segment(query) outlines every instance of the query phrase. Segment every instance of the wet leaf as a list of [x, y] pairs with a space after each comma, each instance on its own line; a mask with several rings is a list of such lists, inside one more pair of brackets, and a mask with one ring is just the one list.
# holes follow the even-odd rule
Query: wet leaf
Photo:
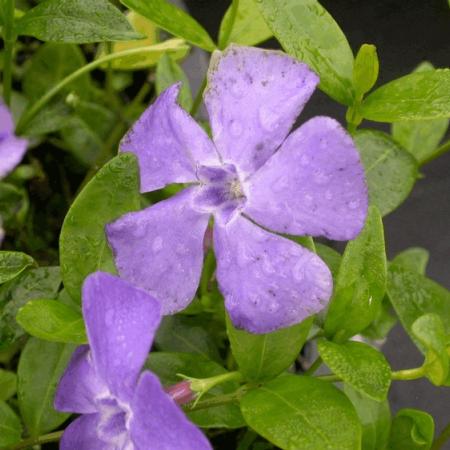
[[37, 265], [32, 257], [21, 252], [7, 251], [0, 251], [0, 285], [16, 277], [22, 273], [26, 268]]

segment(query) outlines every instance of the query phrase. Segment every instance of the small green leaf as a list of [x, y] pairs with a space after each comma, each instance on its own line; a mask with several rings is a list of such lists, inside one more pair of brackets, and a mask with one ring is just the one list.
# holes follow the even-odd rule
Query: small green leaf
[[379, 62], [375, 45], [363, 44], [360, 48], [355, 59], [353, 74], [353, 83], [356, 95], [362, 97], [362, 95], [371, 90], [377, 80], [379, 71]]
[[318, 342], [318, 352], [327, 366], [346, 383], [350, 385], [355, 389], [373, 399], [379, 401], [385, 400], [390, 386], [391, 378], [391, 369], [383, 354], [369, 345], [359, 342], [350, 341], [342, 344], [337, 344], [323, 339]]
[[[146, 364], [146, 368], [148, 368], [157, 375], [165, 386], [173, 385], [181, 381], [177, 374], [181, 374], [196, 378], [208, 378], [228, 372], [222, 366], [198, 354], [188, 353], [174, 353], [152, 352]], [[246, 426], [237, 403], [219, 406], [192, 412], [188, 412], [189, 418], [198, 425], [204, 428], [237, 428]], [[210, 390], [207, 394], [202, 397], [202, 401], [221, 395], [233, 392], [239, 387], [238, 383], [231, 381], [219, 385]]]
[[425, 249], [418, 247], [412, 247], [407, 249], [396, 255], [392, 262], [394, 264], [401, 266], [410, 271], [425, 275], [426, 267], [428, 263], [429, 257], [429, 252]]
[[258, 6], [269, 27], [287, 53], [308, 64], [320, 77], [320, 88], [331, 97], [341, 103], [350, 106], [353, 102], [352, 78], [353, 68], [353, 53], [344, 34], [332, 17], [316, 0], [258, 0]]
[[0, 285], [16, 277], [22, 273], [25, 269], [31, 266], [37, 265], [32, 257], [21, 252], [7, 251], [0, 251]]
[[[445, 134], [449, 124], [449, 119], [435, 119], [433, 120], [396, 122], [392, 124], [392, 133], [393, 137], [421, 163], [428, 158], [432, 156]], [[424, 62], [417, 67], [414, 72], [418, 73], [435, 70], [429, 62]]]
[[154, 0], [150, 1], [142, 0], [120, 0], [124, 5], [140, 14], [153, 22], [161, 28], [178, 37], [182, 38], [195, 45], [207, 51], [213, 51], [216, 47], [206, 30], [194, 19], [188, 14], [170, 3], [166, 0]]
[[64, 422], [70, 415], [61, 413], [54, 410], [53, 405], [55, 390], [75, 348], [73, 345], [52, 343], [31, 338], [22, 351], [18, 367], [18, 395], [20, 411], [23, 419], [31, 436], [36, 436], [54, 429]]
[[23, 431], [23, 428], [20, 420], [10, 406], [6, 403], [0, 401], [0, 448], [11, 446], [17, 443], [21, 440], [21, 436]]
[[156, 70], [156, 90], [158, 95], [173, 84], [181, 81], [181, 89], [178, 100], [180, 105], [187, 111], [190, 111], [193, 103], [192, 95], [188, 79], [182, 68], [168, 54], [164, 54], [159, 61]]
[[76, 310], [56, 300], [46, 300], [34, 300], [29, 302], [19, 310], [16, 319], [19, 324], [30, 334], [41, 339], [55, 342], [81, 344], [87, 343], [87, 339], [82, 314]]
[[370, 203], [378, 207], [383, 216], [389, 213], [395, 209], [407, 198], [413, 187], [418, 175], [418, 168], [417, 163], [410, 153], [405, 150], [397, 144], [386, 134], [378, 131], [366, 130], [355, 132], [354, 139], [355, 143], [359, 151], [365, 171], [368, 186]]
[[450, 117], [450, 69], [438, 69], [433, 71], [417, 72], [402, 77], [380, 87], [367, 97], [363, 103], [360, 112], [364, 118], [375, 121], [384, 122], [394, 122], [406, 120], [423, 120]]
[[107, 163], [85, 187], [75, 200], [66, 216], [62, 227], [60, 239], [60, 250], [61, 270], [65, 288], [74, 299], [81, 299], [81, 286], [86, 276], [93, 272], [100, 270], [114, 273], [115, 269], [112, 254], [107, 242], [104, 227], [127, 212], [139, 209], [140, 205], [138, 168], [135, 156], [130, 153], [122, 153]]
[[17, 383], [17, 377], [15, 373], [7, 370], [0, 369], [0, 402], [7, 400], [11, 397], [16, 393]]
[[397, 414], [393, 421], [389, 441], [389, 450], [430, 450], [433, 441], [434, 431], [434, 422], [432, 416], [423, 411], [412, 409], [402, 409]]
[[272, 32], [268, 27], [257, 6], [256, 0], [239, 0], [238, 8], [228, 41], [224, 43], [225, 32], [232, 17], [231, 10], [231, 5], [227, 10], [221, 22], [219, 33], [219, 42], [221, 49], [231, 43], [252, 46], [256, 45], [268, 39], [272, 36]]
[[275, 445], [285, 450], [359, 450], [361, 439], [361, 427], [356, 413], [351, 403], [344, 394], [330, 383], [306, 376], [284, 375], [269, 382], [258, 389], [252, 390], [245, 394], [241, 401], [241, 408], [243, 415], [249, 426]]
[[122, 40], [138, 39], [142, 36], [135, 32], [122, 13], [107, 0], [63, 0], [45, 0], [25, 14], [16, 24], [16, 32], [20, 35], [29, 35], [44, 41], [75, 43], [89, 43]]
[[263, 380], [272, 379], [285, 370], [295, 361], [305, 343], [312, 325], [313, 317], [305, 319], [302, 323], [267, 334], [251, 334], [243, 330], [236, 330], [227, 316], [227, 331], [229, 338], [233, 355], [237, 362], [240, 371], [247, 380]]
[[370, 207], [364, 228], [356, 239], [348, 243], [344, 253], [335, 285], [334, 294], [330, 303], [325, 322], [325, 330], [328, 337], [334, 337], [334, 340], [343, 340], [356, 334], [368, 326], [378, 314], [385, 291], [386, 283], [386, 261], [383, 225], [380, 214], [376, 207]]

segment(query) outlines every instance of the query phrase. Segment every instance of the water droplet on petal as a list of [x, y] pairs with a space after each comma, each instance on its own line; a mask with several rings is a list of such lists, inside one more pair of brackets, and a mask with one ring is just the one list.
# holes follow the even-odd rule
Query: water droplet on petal
[[163, 245], [163, 240], [161, 236], [157, 236], [154, 240], [152, 245], [152, 249], [154, 253], [158, 252], [162, 249]]

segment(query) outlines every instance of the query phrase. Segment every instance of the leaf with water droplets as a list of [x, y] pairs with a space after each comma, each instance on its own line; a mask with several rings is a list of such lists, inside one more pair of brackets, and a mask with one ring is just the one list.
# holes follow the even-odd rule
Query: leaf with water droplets
[[36, 264], [32, 257], [21, 252], [7, 251], [0, 251], [0, 285], [16, 277], [22, 273], [25, 269]]
[[85, 187], [75, 200], [65, 218], [61, 232], [60, 241], [60, 255], [62, 276], [65, 288], [74, 299], [80, 299], [81, 293], [81, 286], [86, 276], [91, 273], [100, 270], [114, 273], [115, 271], [112, 253], [107, 243], [104, 226], [128, 212], [139, 209], [140, 205], [139, 184], [139, 177], [136, 157], [130, 153], [122, 153], [105, 165]]

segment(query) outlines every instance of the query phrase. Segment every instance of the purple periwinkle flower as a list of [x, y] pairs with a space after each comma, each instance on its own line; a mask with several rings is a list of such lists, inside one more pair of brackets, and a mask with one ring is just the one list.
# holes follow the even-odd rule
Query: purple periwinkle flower
[[192, 183], [189, 187], [172, 197], [141, 211], [127, 214], [107, 226], [107, 234], [120, 276], [149, 291], [162, 301], [164, 315], [184, 309], [194, 297], [201, 274], [203, 259], [203, 238], [211, 216], [214, 220], [214, 246], [217, 262], [217, 278], [229, 314], [235, 326], [256, 333], [265, 333], [294, 324], [319, 311], [327, 304], [332, 292], [332, 279], [329, 269], [319, 257], [305, 248], [275, 233], [321, 236], [336, 240], [350, 240], [359, 233], [365, 221], [368, 200], [363, 167], [352, 139], [335, 119], [316, 116], [288, 135], [297, 117], [312, 94], [319, 80], [308, 66], [280, 52], [231, 45], [226, 51], [213, 53], [208, 76], [208, 86], [204, 96], [212, 131], [212, 141], [202, 129], [177, 103], [179, 85], [170, 86], [144, 113], [121, 143], [121, 151], [136, 153], [140, 166], [141, 192], [149, 192], [173, 183]]
[[60, 411], [83, 414], [69, 425], [64, 432], [60, 446], [60, 450], [174, 450], [212, 450], [204, 435], [188, 420], [172, 398], [163, 389], [157, 377], [148, 371], [140, 372], [150, 350], [155, 332], [160, 322], [161, 315], [159, 302], [147, 293], [112, 275], [97, 271], [86, 279], [83, 288], [83, 313], [86, 324], [89, 346], [81, 346], [74, 353], [57, 389], [55, 400], [55, 408]]

